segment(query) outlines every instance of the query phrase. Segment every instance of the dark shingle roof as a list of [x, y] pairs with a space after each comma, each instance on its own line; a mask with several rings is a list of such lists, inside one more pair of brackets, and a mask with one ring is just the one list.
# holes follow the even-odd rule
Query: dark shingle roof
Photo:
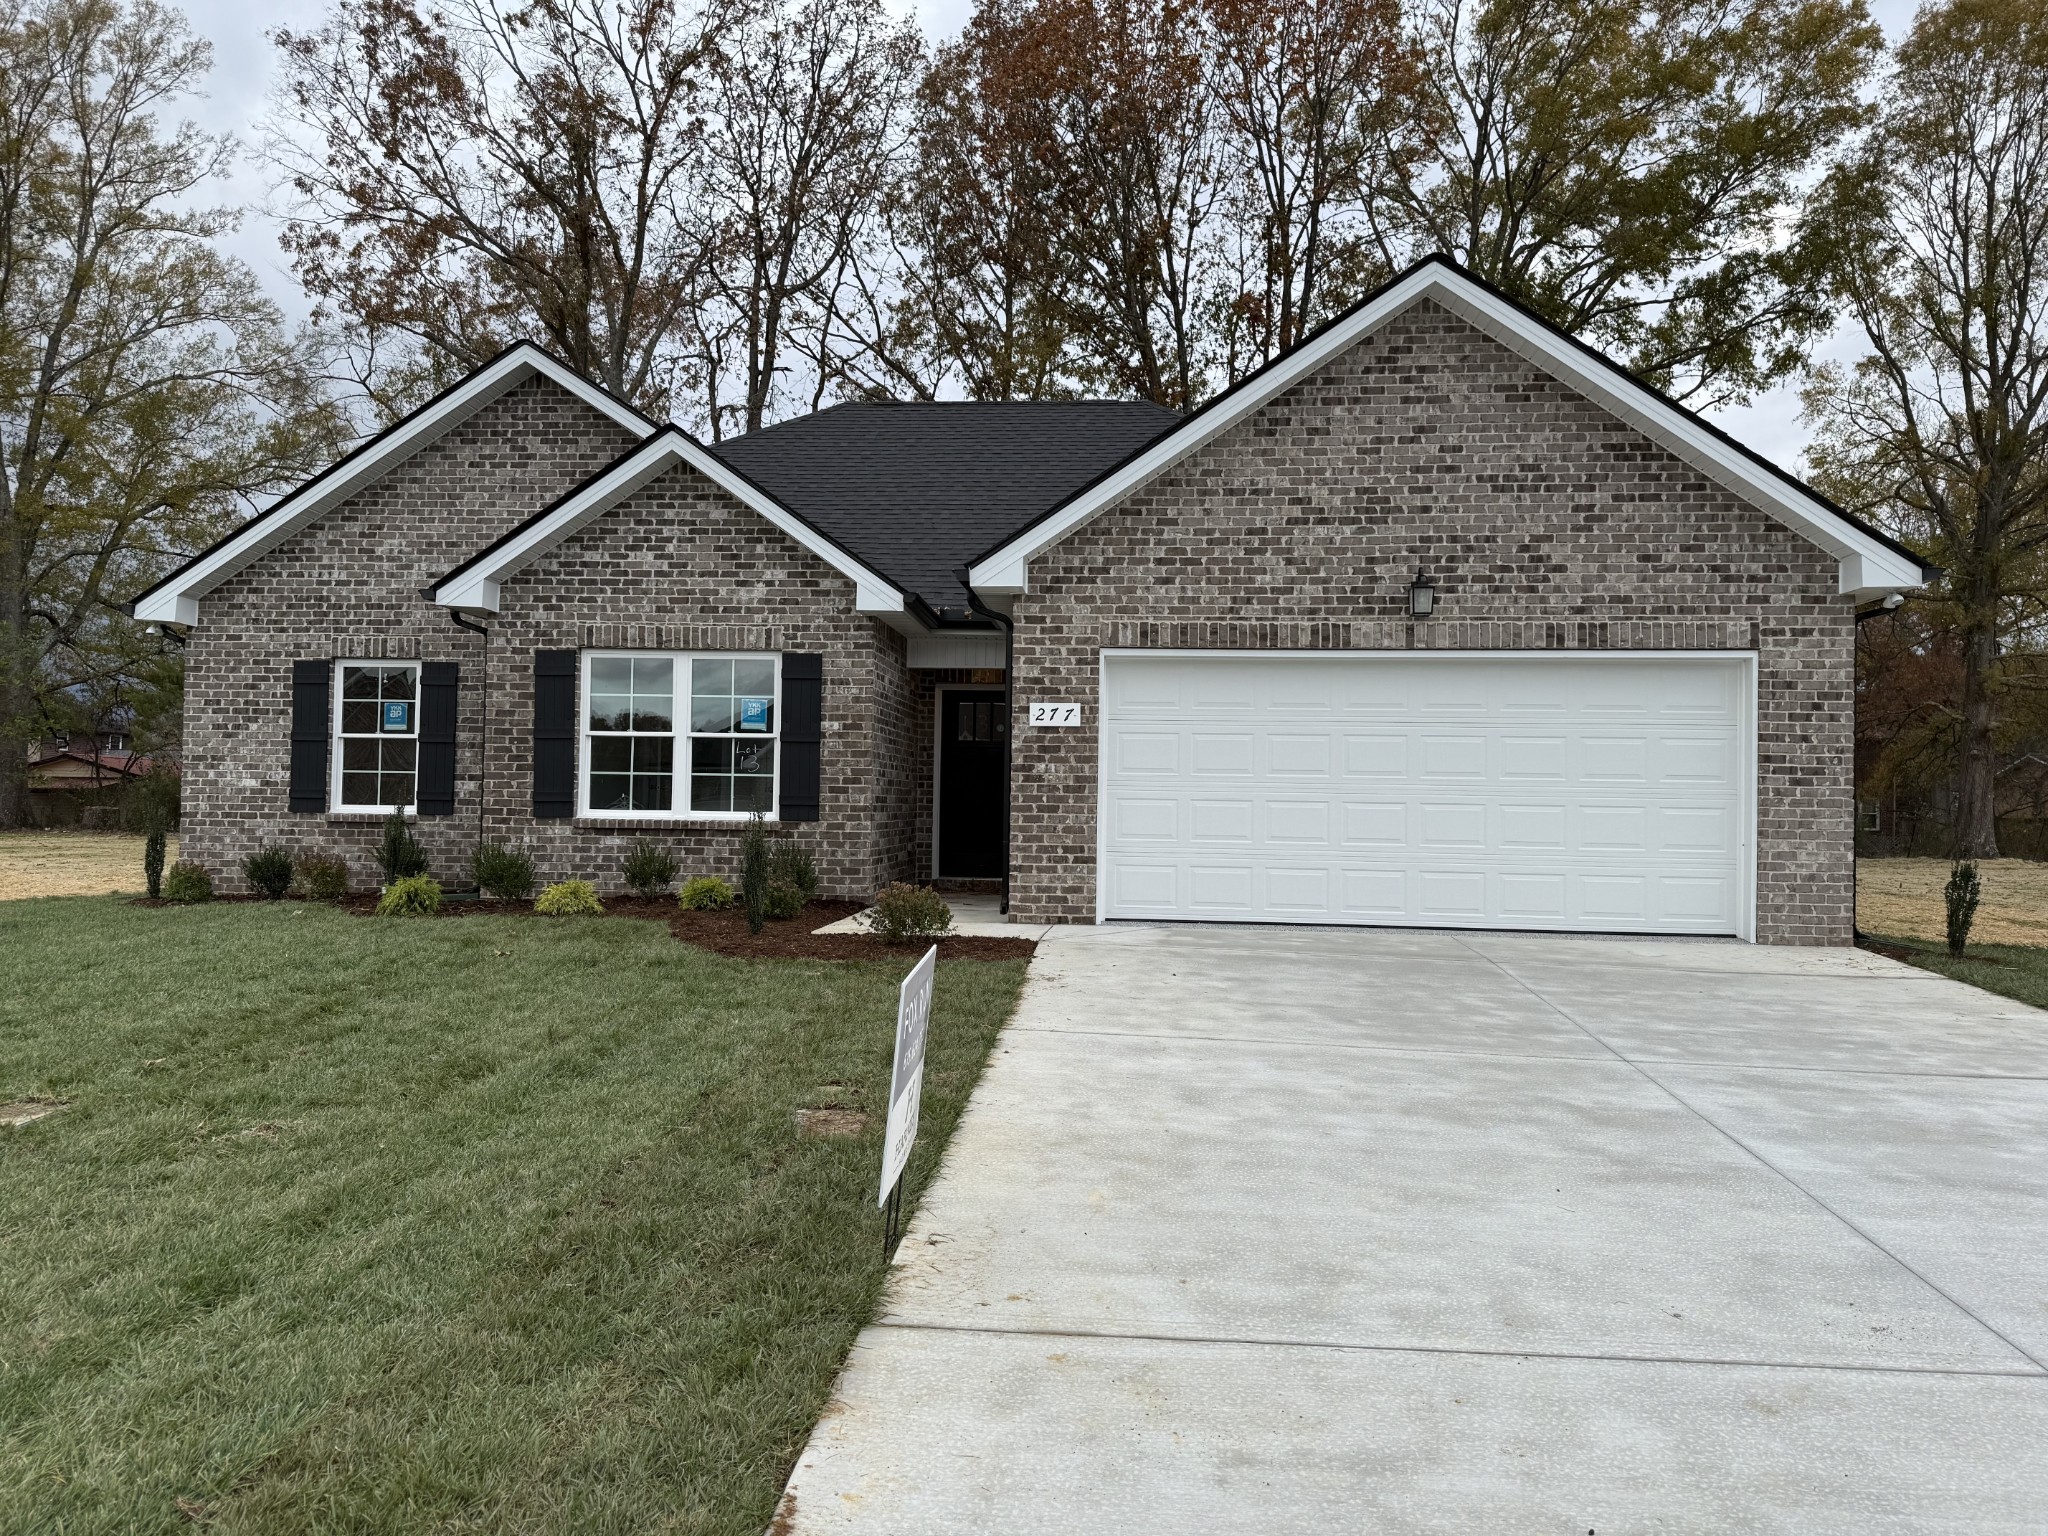
[[967, 599], [953, 571], [1132, 454], [1181, 420], [1176, 413], [1145, 401], [848, 403], [710, 446], [714, 452], [862, 560], [938, 608], [961, 609]]

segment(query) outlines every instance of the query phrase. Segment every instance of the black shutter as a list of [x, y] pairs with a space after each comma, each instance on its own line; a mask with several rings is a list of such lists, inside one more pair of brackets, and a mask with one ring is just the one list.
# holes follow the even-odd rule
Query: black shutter
[[780, 746], [781, 760], [779, 819], [788, 822], [813, 822], [819, 820], [822, 720], [822, 655], [784, 652], [781, 658], [782, 685]]
[[424, 817], [450, 816], [455, 810], [456, 725], [460, 665], [451, 662], [426, 662], [422, 664], [416, 803], [417, 813]]
[[291, 813], [322, 813], [327, 809], [329, 736], [331, 715], [330, 694], [333, 666], [332, 660], [306, 660], [293, 663], [289, 806]]
[[575, 815], [576, 785], [575, 737], [576, 727], [577, 651], [535, 651], [534, 660], [533, 781], [532, 806], [535, 819], [569, 819]]

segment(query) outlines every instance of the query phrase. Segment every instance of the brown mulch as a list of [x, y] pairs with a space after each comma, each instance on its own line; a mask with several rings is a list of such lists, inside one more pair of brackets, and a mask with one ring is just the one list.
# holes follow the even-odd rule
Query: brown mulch
[[[746, 958], [800, 958], [834, 960], [913, 960], [936, 941], [940, 959], [988, 961], [1031, 958], [1037, 946], [1033, 940], [983, 937], [955, 937], [891, 946], [867, 934], [817, 934], [812, 931], [864, 910], [859, 902], [814, 901], [795, 919], [768, 922], [759, 934], [749, 933], [744, 914], [736, 910], [705, 912], [682, 910], [673, 898], [649, 900], [619, 896], [603, 898], [606, 916], [664, 921], [676, 939], [728, 956]], [[482, 915], [535, 917], [531, 903], [458, 898], [445, 899], [436, 916], [449, 918]], [[353, 894], [338, 905], [357, 915], [374, 916], [378, 898], [374, 893]], [[221, 896], [216, 902], [251, 902], [265, 899], [251, 896]], [[170, 904], [137, 897], [133, 905], [155, 907]]]

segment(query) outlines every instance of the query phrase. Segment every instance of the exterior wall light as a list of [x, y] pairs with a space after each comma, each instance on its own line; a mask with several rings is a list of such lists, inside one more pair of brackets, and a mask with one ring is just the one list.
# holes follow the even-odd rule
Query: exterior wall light
[[1436, 602], [1436, 589], [1431, 579], [1419, 568], [1415, 579], [1408, 587], [1409, 610], [1412, 618], [1429, 618], [1433, 613]]

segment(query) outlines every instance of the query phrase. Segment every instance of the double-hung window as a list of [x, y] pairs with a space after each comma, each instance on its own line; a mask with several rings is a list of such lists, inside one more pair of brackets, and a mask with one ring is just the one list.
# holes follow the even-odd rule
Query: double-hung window
[[335, 779], [332, 803], [337, 810], [382, 813], [410, 811], [415, 803], [418, 743], [419, 668], [417, 662], [337, 662]]
[[731, 818], [776, 811], [779, 667], [775, 656], [638, 653], [586, 653], [584, 660], [583, 814], [599, 817]]

